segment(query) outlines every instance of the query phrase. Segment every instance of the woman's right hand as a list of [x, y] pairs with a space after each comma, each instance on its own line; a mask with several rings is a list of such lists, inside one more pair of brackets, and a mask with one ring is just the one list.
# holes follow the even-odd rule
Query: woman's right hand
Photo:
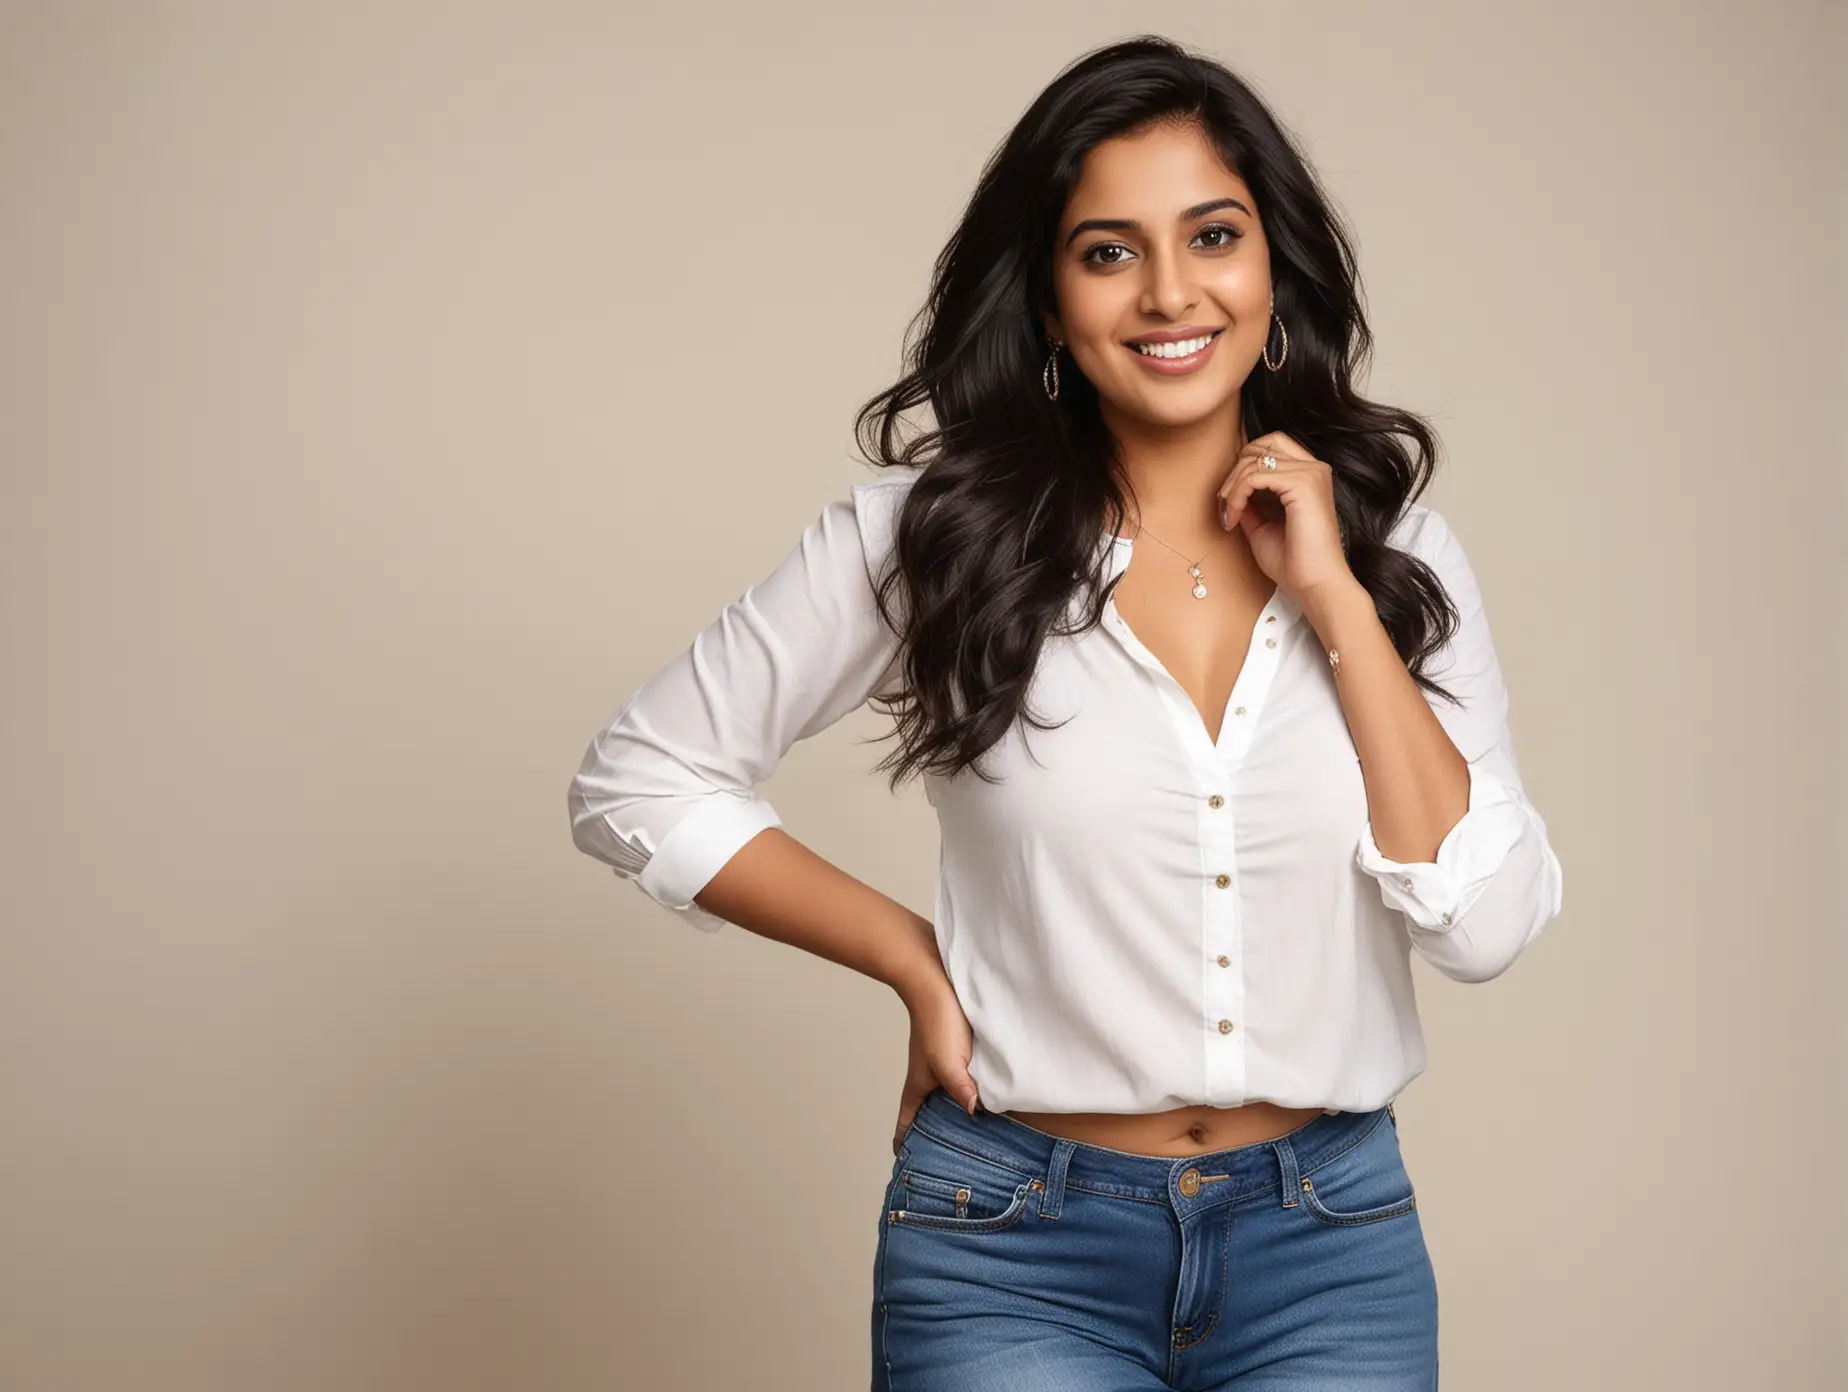
[[972, 1031], [948, 978], [944, 977], [905, 998], [911, 1023], [907, 1073], [901, 1095], [897, 1124], [892, 1143], [894, 1156], [898, 1153], [903, 1139], [924, 1099], [939, 1085], [972, 1115], [978, 1098], [977, 1085], [968, 1071], [973, 1041]]

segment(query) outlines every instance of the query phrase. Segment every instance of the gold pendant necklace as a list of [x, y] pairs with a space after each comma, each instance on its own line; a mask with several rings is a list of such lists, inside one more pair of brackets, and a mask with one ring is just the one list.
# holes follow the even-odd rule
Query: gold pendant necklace
[[[1199, 562], [1205, 555], [1210, 554], [1213, 548], [1209, 547], [1207, 551], [1199, 558], [1189, 561], [1189, 571], [1194, 583], [1191, 592], [1195, 599], [1205, 599], [1208, 593]], [[1185, 554], [1163, 541], [1144, 526], [1139, 526], [1138, 534], [1148, 534], [1150, 538], [1176, 554], [1184, 560], [1188, 560]]]

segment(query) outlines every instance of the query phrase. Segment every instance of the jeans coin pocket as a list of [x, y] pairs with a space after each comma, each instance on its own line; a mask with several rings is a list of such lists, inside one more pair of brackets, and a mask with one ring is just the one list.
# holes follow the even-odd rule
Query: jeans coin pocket
[[1397, 1128], [1382, 1110], [1377, 1121], [1360, 1141], [1336, 1157], [1299, 1178], [1301, 1206], [1318, 1221], [1331, 1226], [1350, 1226], [1380, 1221], [1409, 1213], [1416, 1208], [1416, 1194], [1399, 1148]]

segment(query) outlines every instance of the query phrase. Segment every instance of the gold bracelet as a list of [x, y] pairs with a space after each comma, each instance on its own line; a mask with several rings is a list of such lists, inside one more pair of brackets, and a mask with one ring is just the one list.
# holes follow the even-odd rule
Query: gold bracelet
[[1331, 649], [1327, 649], [1327, 657], [1334, 674], [1338, 677], [1340, 670], [1340, 656], [1337, 650]]

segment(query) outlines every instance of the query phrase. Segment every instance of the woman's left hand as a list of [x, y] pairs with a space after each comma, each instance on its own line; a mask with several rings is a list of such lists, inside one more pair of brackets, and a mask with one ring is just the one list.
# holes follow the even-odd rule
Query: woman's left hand
[[[1284, 432], [1275, 431], [1254, 438], [1241, 449], [1219, 492], [1222, 521], [1227, 528], [1242, 527], [1255, 561], [1269, 579], [1299, 603], [1317, 587], [1354, 581], [1342, 547], [1336, 509], [1332, 469]], [[1282, 506], [1282, 516], [1268, 521], [1251, 498], [1258, 490], [1272, 494]], [[1274, 471], [1260, 467], [1266, 453], [1277, 460]]]

